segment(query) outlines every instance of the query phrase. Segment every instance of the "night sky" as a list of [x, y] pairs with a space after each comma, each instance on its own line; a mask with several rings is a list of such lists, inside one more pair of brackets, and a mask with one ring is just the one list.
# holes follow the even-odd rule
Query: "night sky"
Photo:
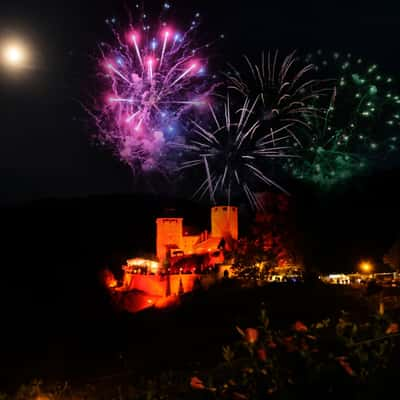
[[[91, 138], [94, 132], [81, 105], [87, 103], [93, 87], [98, 42], [114, 40], [105, 19], [126, 20], [126, 9], [132, 9], [137, 2], [128, 0], [0, 0], [0, 44], [7, 36], [14, 35], [26, 41], [33, 50], [35, 62], [33, 68], [21, 75], [11, 74], [0, 67], [0, 216], [2, 231], [2, 289], [0, 293], [0, 313], [8, 328], [2, 331], [7, 337], [0, 342], [0, 385], [17, 380], [19, 385], [32, 372], [43, 378], [35, 360], [50, 360], [46, 371], [62, 376], [75, 369], [75, 364], [64, 366], [64, 359], [79, 354], [80, 348], [102, 354], [105, 343], [119, 343], [122, 336], [131, 347], [132, 338], [124, 326], [119, 330], [111, 323], [92, 324], [97, 318], [106, 317], [103, 293], [99, 294], [97, 275], [99, 269], [108, 266], [118, 271], [126, 258], [154, 250], [155, 220], [166, 206], [161, 197], [131, 196], [134, 186], [130, 168], [120, 163], [109, 150], [95, 145]], [[391, 1], [329, 1], [241, 0], [170, 0], [178, 27], [189, 25], [195, 12], [200, 12], [202, 20], [201, 30], [209, 39], [224, 34], [224, 41], [218, 41], [211, 52], [211, 63], [218, 69], [224, 68], [226, 62], [237, 63], [243, 54], [258, 55], [262, 49], [281, 49], [284, 54], [297, 48], [302, 54], [319, 49], [353, 53], [368, 59], [396, 78], [400, 78], [400, 2]], [[301, 185], [294, 187], [300, 239], [304, 239], [305, 265], [325, 272], [352, 271], [364, 256], [381, 265], [382, 256], [393, 243], [400, 230], [400, 169], [394, 170], [387, 164], [382, 176], [367, 176], [332, 195], [303, 191]], [[208, 205], [193, 212], [193, 203], [177, 201], [173, 206], [195, 225], [199, 222], [207, 224], [209, 216]], [[162, 1], [144, 0], [149, 15], [159, 16]]]
[[[65, 197], [84, 196], [91, 193], [124, 193], [132, 190], [132, 180], [129, 168], [121, 164], [105, 149], [93, 145], [89, 137], [93, 133], [80, 104], [87, 101], [94, 69], [93, 57], [98, 42], [111, 40], [112, 36], [105, 22], [108, 17], [125, 18], [127, 8], [133, 8], [135, 1], [40, 1], [2, 0], [0, 7], [0, 37], [12, 34], [28, 39], [34, 50], [36, 62], [35, 69], [18, 78], [2, 71], [0, 77], [1, 144], [0, 149], [0, 194], [2, 203], [22, 202], [45, 197]], [[383, 7], [382, 3], [348, 2], [342, 6], [329, 2], [273, 2], [249, 0], [238, 2], [225, 0], [211, 1], [182, 1], [173, 2], [176, 19], [190, 24], [191, 16], [196, 10], [202, 14], [203, 30], [212, 36], [224, 33], [227, 39], [216, 46], [214, 64], [222, 68], [225, 61], [237, 61], [242, 54], [257, 54], [261, 49], [312, 50], [319, 48], [355, 52], [379, 64], [389, 73], [396, 73], [400, 68], [398, 32], [400, 24], [400, 8], [393, 4]], [[158, 15], [160, 2], [146, 1], [145, 5], [151, 15]]]

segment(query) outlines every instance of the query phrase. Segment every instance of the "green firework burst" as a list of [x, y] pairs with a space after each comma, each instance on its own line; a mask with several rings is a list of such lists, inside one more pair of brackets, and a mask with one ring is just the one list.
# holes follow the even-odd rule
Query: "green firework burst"
[[318, 117], [308, 118], [309, 129], [304, 129], [301, 134], [302, 146], [298, 146], [299, 159], [288, 161], [286, 168], [297, 178], [313, 182], [327, 189], [355, 175], [365, 173], [385, 162], [398, 151], [400, 120], [400, 97], [395, 91], [395, 83], [393, 77], [385, 75], [381, 72], [376, 64], [370, 64], [350, 54], [331, 53], [327, 55], [318, 50], [317, 54], [307, 55], [305, 62], [314, 64], [316, 73], [321, 80], [326, 80], [331, 86], [331, 96], [318, 96], [316, 107], [325, 110], [322, 118]]

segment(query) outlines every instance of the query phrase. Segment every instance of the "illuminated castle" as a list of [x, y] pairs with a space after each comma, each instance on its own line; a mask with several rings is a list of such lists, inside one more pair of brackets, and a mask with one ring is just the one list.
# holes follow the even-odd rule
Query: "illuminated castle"
[[185, 292], [192, 290], [197, 274], [211, 267], [225, 263], [225, 251], [230, 251], [238, 237], [238, 208], [231, 206], [217, 206], [211, 208], [211, 232], [204, 231], [199, 234], [195, 234], [183, 224], [183, 218], [179, 217], [156, 218], [156, 253], [158, 261], [140, 258], [128, 259], [126, 263], [122, 268], [124, 272], [122, 290], [128, 290], [137, 289], [145, 292], [164, 296], [166, 292], [165, 283], [162, 276], [166, 262], [172, 267], [169, 271], [172, 276], [168, 279], [170, 286], [170, 293], [178, 293], [181, 284]]
[[238, 239], [238, 211], [237, 207], [229, 206], [217, 206], [211, 208], [211, 232], [205, 231], [196, 235], [192, 234], [189, 229], [184, 227], [183, 218], [156, 218], [156, 254], [160, 264], [164, 263], [167, 259], [173, 260], [174, 258], [191, 255], [201, 255], [208, 254], [215, 259], [215, 263], [219, 262], [223, 262], [223, 250], [231, 248], [233, 242]]

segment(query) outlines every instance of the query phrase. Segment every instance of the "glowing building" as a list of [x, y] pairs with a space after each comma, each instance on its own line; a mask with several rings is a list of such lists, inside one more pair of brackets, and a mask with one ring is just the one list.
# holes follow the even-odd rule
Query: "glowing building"
[[190, 255], [200, 255], [209, 254], [215, 264], [224, 262], [223, 251], [231, 248], [233, 243], [238, 239], [238, 211], [237, 207], [231, 206], [216, 206], [211, 208], [211, 232], [204, 231], [199, 234], [193, 234], [190, 229], [185, 227], [183, 222], [183, 218], [156, 218], [156, 255], [161, 265], [168, 259], [173, 260], [178, 257], [182, 257]]
[[[238, 208], [231, 206], [217, 206], [211, 208], [211, 232], [205, 231], [195, 234], [191, 228], [184, 226], [182, 217], [161, 217], [156, 219], [156, 252], [157, 260], [138, 258], [128, 259], [126, 264], [122, 268], [124, 273], [122, 285], [119, 290], [127, 291], [135, 289], [149, 294], [163, 297], [172, 294], [176, 294], [193, 290], [194, 284], [200, 273], [204, 272], [217, 265], [224, 265], [224, 269], [229, 269], [229, 265], [225, 265], [225, 252], [231, 250], [238, 237]], [[164, 277], [168, 265], [168, 280]]]

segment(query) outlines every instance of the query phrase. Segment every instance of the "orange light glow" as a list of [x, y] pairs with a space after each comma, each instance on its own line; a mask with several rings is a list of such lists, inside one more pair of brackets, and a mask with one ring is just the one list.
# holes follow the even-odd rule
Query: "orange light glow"
[[365, 273], [369, 273], [371, 272], [373, 268], [371, 263], [367, 261], [364, 261], [360, 263], [360, 270]]
[[171, 296], [167, 297], [164, 297], [158, 300], [157, 300], [155, 304], [156, 308], [168, 308], [174, 306], [175, 306], [180, 303], [178, 302], [180, 301], [178, 296]]
[[116, 280], [112, 271], [107, 268], [101, 272], [102, 276], [102, 280], [104, 285], [108, 288], [116, 288], [118, 285], [118, 281]]
[[117, 284], [117, 280], [113, 279], [115, 280], [111, 280], [108, 284], [109, 289], [110, 288], [114, 288], [116, 287], [118, 283]]

